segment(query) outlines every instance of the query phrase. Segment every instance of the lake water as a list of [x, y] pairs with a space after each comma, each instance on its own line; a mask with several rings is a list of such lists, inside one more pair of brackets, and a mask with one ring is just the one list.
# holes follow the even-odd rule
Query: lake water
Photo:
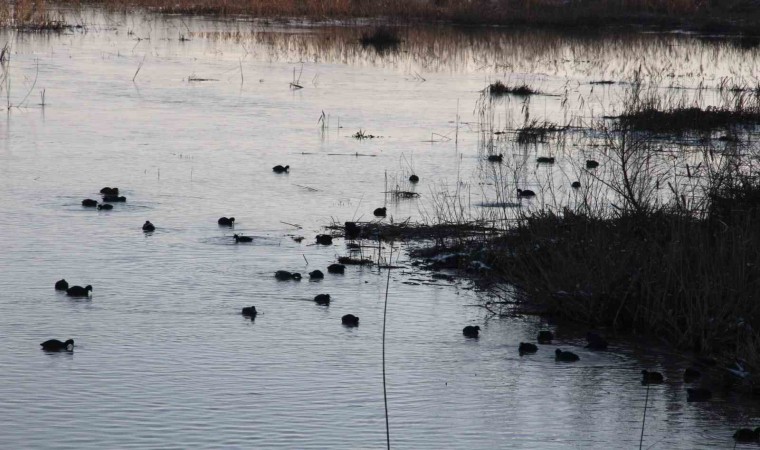
[[[541, 32], [431, 28], [405, 30], [401, 52], [383, 54], [356, 44], [361, 30], [349, 28], [82, 11], [66, 18], [85, 27], [57, 34], [0, 33], [11, 49], [1, 96], [10, 108], [0, 122], [0, 324], [4, 343], [0, 352], [0, 448], [380, 448], [385, 446], [380, 337], [387, 271], [354, 267], [318, 282], [277, 282], [273, 275], [278, 268], [304, 273], [325, 267], [347, 252], [342, 239], [331, 246], [313, 246], [314, 236], [333, 221], [371, 220], [373, 208], [388, 204], [390, 221], [434, 219], [440, 192], [460, 189], [472, 205], [493, 200], [485, 172], [478, 108], [479, 91], [495, 79], [526, 81], [553, 95], [531, 99], [530, 116], [566, 124], [618, 111], [625, 84], [591, 85], [592, 80], [628, 81], [640, 67], [686, 92], [701, 83], [716, 85], [725, 77], [749, 81], [760, 60], [755, 49], [683, 35], [564, 36]], [[650, 388], [643, 449], [731, 448], [734, 428], [757, 425], [760, 412], [751, 402], [713, 385], [717, 399], [708, 403], [687, 403], [681, 372], [688, 362], [665, 351], [614, 340], [610, 352], [585, 351], [580, 332], [559, 328], [557, 345], [543, 346], [536, 355], [520, 357], [516, 347], [550, 326], [531, 318], [489, 318], [478, 305], [489, 297], [463, 281], [448, 283], [411, 270], [407, 254], [396, 246], [390, 282], [387, 333], [387, 368], [391, 439], [393, 448], [636, 448], [639, 443], [646, 390], [639, 382], [641, 368], [663, 370], [669, 382]], [[118, 186], [128, 200], [107, 212], [81, 207], [82, 198], [95, 198], [102, 186]], [[492, 123], [497, 130], [522, 124], [526, 104], [508, 100], [494, 108]], [[92, 299], [73, 299], [52, 290], [57, 279], [94, 287]], [[74, 353], [44, 354], [38, 344], [50, 338], [76, 339]], [[216, 226], [220, 216], [235, 216], [235, 232], [253, 236], [253, 244], [234, 244], [231, 230]], [[533, 187], [546, 168], [528, 168], [515, 176], [514, 184]], [[395, 187], [420, 193], [419, 199], [391, 203], [384, 192]], [[576, 350], [582, 360], [572, 365], [554, 362], [555, 347]], [[462, 327], [477, 324], [484, 328], [479, 340], [463, 338]], [[343, 328], [340, 318], [350, 312], [362, 318], [359, 328]], [[255, 304], [260, 313], [253, 323], [240, 315], [241, 307]], [[318, 293], [332, 294], [331, 306], [317, 306], [311, 299]], [[290, 174], [275, 175], [271, 166], [290, 164]], [[147, 236], [139, 227], [149, 219], [158, 229]], [[359, 140], [350, 137], [359, 130], [381, 137]], [[422, 179], [415, 187], [404, 181], [413, 172]]]

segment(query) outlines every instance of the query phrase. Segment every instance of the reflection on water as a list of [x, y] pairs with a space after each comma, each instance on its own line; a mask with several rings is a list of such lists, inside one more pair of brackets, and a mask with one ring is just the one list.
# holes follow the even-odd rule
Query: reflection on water
[[[435, 212], [431, 202], [442, 188], [467, 192], [471, 204], [492, 204], [481, 185], [481, 136], [476, 101], [489, 79], [527, 80], [553, 95], [532, 99], [530, 113], [563, 124], [564, 99], [584, 118], [614, 109], [622, 85], [590, 85], [595, 79], [625, 82], [640, 65], [649, 76], [664, 76], [683, 86], [751, 77], [758, 59], [748, 49], [679, 35], [563, 36], [545, 32], [404, 28], [401, 52], [381, 55], [356, 43], [363, 29], [272, 26], [191, 18], [80, 13], [87, 30], [61, 34], [0, 34], [13, 48], [2, 95], [12, 107], [0, 126], [0, 307], [4, 344], [0, 353], [0, 402], [5, 413], [0, 428], [0, 448], [75, 448], [218, 447], [231, 448], [376, 448], [385, 445], [379, 349], [386, 273], [352, 266], [342, 275], [326, 274], [324, 281], [277, 282], [274, 270], [307, 271], [324, 269], [347, 251], [341, 239], [331, 246], [314, 246], [314, 237], [329, 221], [369, 220], [394, 186], [419, 193], [421, 198], [388, 203], [389, 220], [415, 219]], [[487, 318], [477, 305], [485, 297], [464, 282], [446, 283], [412, 272], [404, 255], [392, 275], [388, 324], [388, 380], [392, 443], [395, 448], [630, 448], [638, 444], [646, 390], [639, 384], [641, 367], [664, 371], [668, 381], [650, 390], [644, 448], [729, 448], [734, 427], [753, 425], [758, 411], [723, 389], [720, 378], [704, 381], [716, 390], [716, 400], [706, 404], [686, 404], [681, 358], [641, 345], [613, 345], [610, 352], [585, 351], [579, 333], [559, 327], [556, 346], [540, 346], [538, 354], [520, 357], [516, 347], [549, 326], [531, 318]], [[101, 213], [78, 205], [104, 186], [118, 186], [128, 201]], [[92, 300], [73, 300], [52, 290], [54, 281], [95, 286]], [[522, 103], [498, 104], [495, 129], [522, 122]], [[44, 354], [37, 344], [47, 339], [71, 337], [78, 343], [73, 354]], [[574, 350], [582, 359], [573, 365], [554, 362], [554, 347]], [[462, 326], [478, 323], [483, 329], [479, 340], [463, 339]], [[360, 328], [344, 329], [339, 319], [349, 312], [362, 318]], [[253, 322], [240, 315], [241, 307], [254, 304], [260, 313]], [[316, 306], [312, 298], [321, 292], [332, 295], [330, 307]], [[217, 227], [221, 216], [236, 216], [235, 230]], [[254, 237], [252, 244], [234, 245], [232, 232]], [[276, 163], [292, 166], [287, 177], [270, 172]], [[358, 141], [350, 136], [360, 130], [383, 137]], [[146, 236], [140, 227], [148, 219], [158, 227]], [[422, 179], [415, 188], [406, 181], [412, 172]], [[45, 107], [37, 105], [41, 89], [45, 90]], [[304, 89], [289, 89], [295, 76]], [[218, 80], [189, 83], [190, 77]]]

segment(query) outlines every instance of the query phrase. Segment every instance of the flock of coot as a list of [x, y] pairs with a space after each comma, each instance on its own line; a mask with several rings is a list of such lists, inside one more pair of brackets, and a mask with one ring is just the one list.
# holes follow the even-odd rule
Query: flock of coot
[[[126, 202], [126, 198], [119, 195], [119, 188], [105, 187], [99, 192], [103, 195], [102, 204], [92, 199], [82, 200], [82, 206], [108, 210], [114, 207], [109, 203], [118, 202]], [[64, 291], [70, 297], [88, 297], [93, 289], [91, 285], [84, 287], [70, 285], [64, 278], [55, 283], [55, 290]], [[40, 344], [43, 350], [51, 352], [67, 351], [72, 353], [74, 346], [74, 339], [63, 341], [50, 339]], [[705, 388], [687, 388], [687, 401], [692, 402], [710, 401], [713, 392]], [[734, 435], [734, 439], [739, 442], [753, 442], [760, 441], [760, 427], [753, 430], [747, 428], [739, 429]], [[589, 332], [586, 337], [587, 343], [586, 348], [593, 350], [607, 350], [608, 342], [596, 332]], [[661, 373], [652, 371], [642, 370], [642, 385], [662, 384], [665, 380]], [[575, 362], [581, 360], [577, 354], [557, 348], [555, 352], [555, 360], [562, 362]], [[302, 277], [300, 273], [279, 270], [275, 272], [275, 279], [282, 281], [294, 280], [299, 281]], [[540, 349], [533, 343], [521, 342], [518, 348], [519, 355], [534, 354]], [[687, 368], [684, 373], [684, 382], [689, 383], [696, 382], [702, 374], [694, 368]], [[342, 324], [348, 327], [358, 327], [360, 318], [352, 314], [347, 314], [341, 317]], [[551, 344], [554, 336], [551, 331], [541, 330], [536, 338], [539, 344]], [[462, 334], [468, 338], [479, 338], [480, 326], [465, 326]], [[329, 306], [331, 298], [329, 294], [319, 294], [314, 297], [314, 302], [319, 305]], [[255, 320], [258, 313], [255, 306], [242, 307], [242, 315]], [[317, 244], [326, 245], [332, 244], [332, 236], [325, 234], [315, 236]], [[345, 270], [344, 264], [331, 264], [327, 269], [328, 273], [343, 274]], [[222, 217], [217, 220], [218, 225], [233, 227], [235, 223], [235, 217]], [[236, 243], [253, 241], [252, 237], [234, 233], [233, 237]], [[314, 270], [308, 274], [311, 280], [324, 279], [324, 273], [319, 270]], [[518, 197], [532, 197], [536, 194], [530, 190], [517, 189]], [[387, 207], [378, 207], [373, 212], [375, 217], [386, 217]], [[276, 173], [289, 173], [289, 166], [276, 165], [272, 170]], [[146, 232], [153, 232], [156, 228], [150, 221], [146, 221], [141, 229]], [[502, 162], [504, 156], [500, 154], [487, 156], [489, 162]], [[550, 164], [555, 162], [553, 157], [539, 157], [537, 162]], [[593, 169], [599, 166], [598, 162], [589, 159], [586, 163], [586, 169]], [[350, 226], [358, 227], [355, 223], [346, 222], [346, 235], [353, 234]], [[412, 175], [408, 180], [414, 184], [419, 181], [419, 177]], [[580, 188], [580, 182], [572, 182], [572, 188]]]
[[[119, 195], [119, 187], [105, 187], [100, 190], [102, 197], [102, 203], [92, 199], [84, 199], [81, 203], [83, 207], [95, 207], [108, 210], [114, 207], [109, 203], [118, 202], [126, 202], [126, 197]], [[65, 291], [68, 296], [88, 299], [93, 289], [90, 284], [85, 287], [77, 286], [71, 286], [64, 278], [55, 283], [54, 288], [58, 291]], [[74, 339], [63, 341], [56, 339], [51, 339], [40, 344], [43, 350], [49, 352], [74, 351]], [[275, 273], [275, 277], [279, 280], [301, 280], [301, 274], [296, 272], [292, 273], [284, 270], [280, 270]], [[360, 318], [352, 314], [346, 314], [341, 318], [342, 324], [348, 327], [358, 327]], [[329, 274], [344, 274], [346, 267], [342, 264], [332, 264], [326, 268]], [[330, 294], [319, 294], [313, 299], [316, 304], [325, 306], [330, 305]], [[242, 314], [254, 320], [258, 313], [255, 306], [242, 307]], [[332, 236], [323, 233], [316, 236], [317, 243], [323, 245], [332, 245]], [[222, 217], [217, 220], [217, 225], [234, 227], [235, 217]], [[252, 237], [234, 233], [233, 237], [236, 243], [248, 243], [253, 241]], [[142, 230], [147, 233], [154, 232], [157, 228], [149, 220], [142, 225]], [[310, 280], [324, 279], [324, 273], [318, 269], [309, 273]], [[278, 165], [273, 168], [274, 173], [287, 173], [291, 167]], [[385, 208], [378, 208], [374, 212], [376, 216], [385, 216]]]
[[[713, 394], [711, 390], [703, 387], [686, 388], [687, 402], [705, 402], [712, 400]], [[585, 348], [592, 350], [607, 350], [609, 344], [606, 339], [596, 332], [588, 332], [586, 336], [587, 344]], [[744, 428], [739, 430], [733, 435], [737, 442], [760, 442], [760, 427], [753, 429]], [[642, 376], [641, 385], [663, 384], [666, 378], [659, 372], [645, 370], [640, 371]], [[581, 360], [577, 354], [557, 348], [555, 352], [555, 360], [559, 362], [575, 362]], [[684, 369], [683, 382], [688, 384], [696, 382], [702, 377], [702, 373], [697, 369], [691, 367]], [[518, 349], [520, 356], [538, 353], [539, 347], [532, 343], [520, 342]], [[481, 330], [479, 326], [468, 325], [461, 331], [466, 338], [478, 338]], [[541, 330], [537, 337], [538, 343], [546, 345], [552, 343], [554, 335], [551, 331]]]

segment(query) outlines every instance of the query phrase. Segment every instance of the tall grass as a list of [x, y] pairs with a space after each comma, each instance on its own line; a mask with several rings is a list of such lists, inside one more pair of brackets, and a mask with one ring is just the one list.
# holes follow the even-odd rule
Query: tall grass
[[[710, 133], [717, 130], [729, 130], [740, 126], [751, 127], [760, 124], [760, 91], [757, 87], [727, 86], [724, 81], [719, 84], [718, 89], [721, 94], [719, 104], [705, 107], [699, 105], [697, 101], [684, 98], [674, 98], [661, 90], [658, 85], [645, 87], [641, 80], [641, 73], [637, 71], [631, 84], [623, 113], [617, 117], [619, 125], [624, 128], [655, 133], [691, 134]], [[696, 89], [701, 93], [702, 89]]]

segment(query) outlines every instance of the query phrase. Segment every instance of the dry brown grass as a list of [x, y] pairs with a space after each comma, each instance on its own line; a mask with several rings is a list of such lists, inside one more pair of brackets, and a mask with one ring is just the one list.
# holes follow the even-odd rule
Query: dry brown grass
[[50, 9], [46, 0], [17, 0], [15, 3], [5, 2], [0, 6], [0, 27], [12, 27], [20, 30], [29, 31], [62, 31], [68, 27], [63, 20], [55, 18], [55, 14]]
[[[391, 0], [377, 1], [355, 0], [105, 0], [88, 0], [81, 2], [101, 5], [118, 10], [140, 8], [169, 13], [224, 15], [244, 15], [262, 18], [298, 17], [312, 20], [370, 18], [397, 21], [442, 21], [466, 24], [513, 24], [520, 23], [551, 26], [587, 26], [633, 24], [688, 26], [713, 29], [717, 28], [756, 27], [758, 12], [746, 7], [749, 0], [718, 1], [712, 0], [697, 2], [689, 0], [592, 0], [581, 2], [567, 2], [555, 0], [512, 0], [490, 1], [455, 0]], [[79, 0], [61, 0], [65, 4], [80, 4]]]

